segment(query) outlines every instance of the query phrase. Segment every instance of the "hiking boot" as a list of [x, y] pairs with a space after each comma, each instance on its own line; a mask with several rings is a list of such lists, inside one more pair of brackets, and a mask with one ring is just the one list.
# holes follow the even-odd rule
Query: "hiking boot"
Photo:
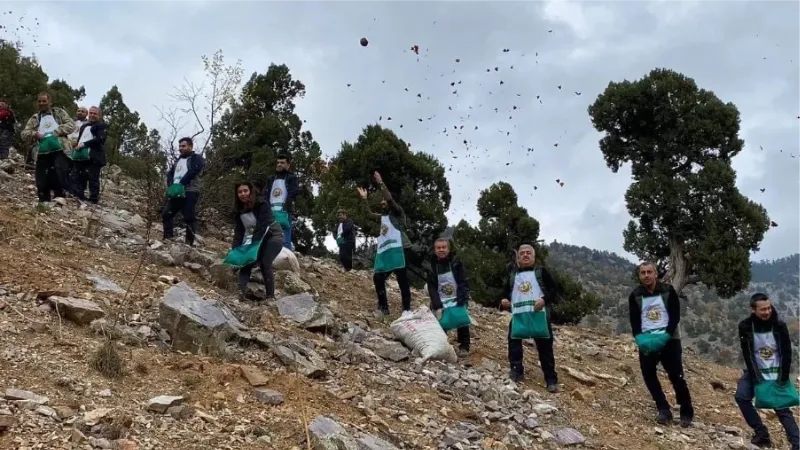
[[673, 416], [671, 411], [667, 410], [662, 410], [660, 411], [659, 411], [656, 418], [656, 422], [661, 425], [666, 425], [671, 422], [673, 421]]
[[751, 444], [759, 448], [767, 448], [772, 447], [771, 439], [769, 435], [756, 434], [751, 440]]
[[464, 348], [459, 348], [458, 352], [457, 350], [457, 355], [459, 359], [464, 359], [469, 357], [469, 350]]
[[522, 369], [516, 368], [511, 368], [510, 372], [509, 373], [509, 379], [514, 382], [518, 383], [524, 380], [524, 373]]
[[546, 389], [549, 393], [553, 393], [554, 394], [559, 392], [559, 389], [557, 384], [548, 384]]
[[693, 418], [694, 417], [688, 416], [681, 416], [680, 419], [680, 426], [683, 428], [688, 428], [692, 426]]

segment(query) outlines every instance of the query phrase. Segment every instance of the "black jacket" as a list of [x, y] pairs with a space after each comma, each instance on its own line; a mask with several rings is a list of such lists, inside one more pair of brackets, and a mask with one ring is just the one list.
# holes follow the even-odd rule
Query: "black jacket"
[[534, 267], [522, 268], [512, 268], [507, 278], [502, 298], [507, 299], [511, 302], [516, 275], [521, 272], [530, 271], [537, 269], [541, 269], [541, 283], [540, 287], [543, 292], [543, 299], [546, 306], [552, 306], [558, 301], [558, 287], [548, 270], [544, 267]]
[[15, 131], [16, 119], [13, 111], [9, 109], [9, 116], [4, 119], [0, 120], [0, 130], [5, 130], [10, 132], [13, 134]]
[[251, 212], [256, 216], [256, 227], [253, 234], [252, 243], [263, 239], [268, 232], [271, 234], [282, 233], [280, 226], [274, 218], [269, 204], [259, 198], [251, 211], [246, 210], [235, 213], [235, 227], [232, 249], [242, 245], [245, 235], [245, 227], [241, 219], [241, 214]]
[[83, 143], [90, 151], [90, 160], [101, 167], [105, 166], [107, 162], [105, 144], [107, 136], [107, 131], [108, 125], [103, 122], [90, 123], [88, 122], [82, 125], [79, 131], [78, 137], [78, 141], [88, 126], [92, 134], [93, 138]]
[[675, 335], [680, 319], [680, 301], [677, 293], [671, 285], [666, 283], [657, 282], [654, 292], [650, 293], [643, 285], [640, 285], [632, 291], [629, 297], [629, 315], [632, 332], [634, 337], [642, 332], [641, 313], [641, 308], [637, 301], [638, 297], [657, 295], [664, 293], [668, 294], [666, 305], [667, 313], [669, 317], [666, 332], [675, 339], [680, 339], [679, 335]]
[[[355, 226], [353, 220], [348, 217], [344, 222], [340, 222], [342, 226], [342, 236], [345, 243], [355, 243], [356, 237], [355, 230]], [[339, 223], [334, 228], [333, 235], [338, 239], [338, 235]]]
[[758, 375], [757, 366], [754, 353], [754, 342], [753, 331], [760, 332], [767, 332], [771, 330], [774, 334], [781, 360], [780, 381], [784, 382], [789, 381], [792, 357], [792, 346], [787, 324], [779, 319], [777, 312], [773, 306], [771, 319], [767, 321], [763, 321], [752, 315], [739, 323], [738, 330], [742, 354], [751, 381], [755, 383], [759, 380]]
[[296, 174], [290, 171], [277, 173], [268, 178], [263, 194], [264, 199], [269, 203], [273, 182], [277, 179], [284, 179], [287, 192], [287, 197], [282, 210], [294, 215], [294, 201], [299, 194], [300, 190], [299, 179]]
[[470, 293], [469, 288], [467, 273], [462, 262], [454, 252], [451, 252], [446, 259], [441, 260], [435, 255], [431, 255], [428, 262], [431, 267], [426, 267], [427, 275], [427, 287], [430, 299], [430, 306], [431, 310], [435, 310], [442, 309], [443, 305], [438, 290], [438, 275], [450, 271], [452, 273], [456, 283], [456, 290], [457, 304], [461, 306], [465, 305], [468, 301]]
[[[185, 186], [187, 191], [196, 191], [198, 188], [198, 184], [196, 179], [202, 171], [204, 167], [204, 161], [203, 156], [193, 152], [186, 155], [182, 155], [178, 158], [181, 159], [188, 158], [187, 165], [188, 170], [181, 180], [181, 184]], [[173, 184], [175, 169], [178, 161], [172, 165], [167, 173], [167, 182], [168, 186]]]

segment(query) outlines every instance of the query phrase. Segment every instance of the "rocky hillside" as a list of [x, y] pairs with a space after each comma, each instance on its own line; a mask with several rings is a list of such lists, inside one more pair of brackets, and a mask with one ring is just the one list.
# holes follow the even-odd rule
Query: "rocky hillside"
[[[794, 337], [795, 347], [800, 343], [798, 317], [800, 306], [797, 296], [799, 286], [800, 254], [795, 254], [779, 260], [758, 262], [752, 264], [752, 281], [747, 290], [732, 298], [719, 298], [714, 291], [702, 285], [686, 287], [683, 292], [683, 315], [681, 324], [685, 343], [704, 357], [723, 364], [739, 366], [740, 358], [737, 331], [738, 322], [749, 314], [749, 296], [755, 292], [765, 292], [770, 295], [783, 319], [787, 322]], [[627, 298], [634, 285], [632, 275], [635, 268], [634, 264], [616, 254], [555, 242], [549, 245], [548, 264], [567, 272], [596, 292], [602, 301], [601, 308], [597, 316], [585, 318], [585, 325], [610, 329], [619, 334], [630, 333]]]
[[[686, 371], [698, 413], [695, 428], [658, 427], [652, 419], [652, 404], [640, 378], [635, 349], [630, 339], [578, 328], [557, 328], [556, 354], [562, 392], [548, 395], [538, 373], [534, 347], [526, 344], [528, 379], [517, 385], [506, 378], [505, 345], [508, 314], [474, 307], [473, 350], [469, 358], [457, 363], [421, 362], [391, 336], [389, 325], [373, 320], [374, 295], [369, 272], [342, 273], [333, 261], [297, 256], [297, 264], [280, 265], [278, 301], [267, 304], [240, 303], [226, 288], [233, 274], [215, 262], [229, 244], [206, 235], [197, 249], [158, 241], [159, 225], [148, 231], [135, 185], [111, 167], [104, 187], [104, 206], [90, 209], [65, 200], [37, 208], [31, 175], [21, 170], [18, 161], [0, 163], [0, 377], [0, 449], [340, 449], [564, 449], [571, 448], [657, 450], [747, 448], [748, 434], [732, 400], [738, 371], [709, 363], [686, 350]], [[390, 285], [390, 300], [396, 314], [400, 298], [395, 285]], [[776, 440], [783, 439], [776, 418], [767, 420]], [[426, 303], [423, 292], [413, 292], [416, 307]], [[254, 296], [259, 294], [258, 284], [251, 285]]]

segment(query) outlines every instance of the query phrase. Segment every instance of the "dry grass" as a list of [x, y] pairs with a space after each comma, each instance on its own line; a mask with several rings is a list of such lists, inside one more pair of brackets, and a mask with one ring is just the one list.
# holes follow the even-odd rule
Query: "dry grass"
[[125, 363], [116, 348], [116, 344], [113, 340], [106, 338], [101, 346], [95, 351], [90, 360], [90, 366], [107, 378], [112, 379], [116, 379], [124, 377]]

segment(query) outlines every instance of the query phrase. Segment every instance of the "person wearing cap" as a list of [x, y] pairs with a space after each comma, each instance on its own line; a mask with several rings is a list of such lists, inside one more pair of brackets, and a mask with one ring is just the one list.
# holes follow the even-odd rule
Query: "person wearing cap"
[[339, 259], [345, 271], [348, 272], [353, 268], [353, 256], [355, 249], [355, 226], [353, 220], [348, 218], [346, 210], [339, 208], [337, 215], [338, 221], [338, 225], [334, 233], [339, 250]]
[[[737, 386], [735, 400], [747, 424], [753, 429], [755, 433], [750, 443], [759, 448], [772, 447], [772, 442], [767, 429], [753, 404], [756, 384], [761, 381], [775, 380], [781, 385], [791, 382], [790, 376], [792, 357], [792, 344], [786, 323], [781, 320], [767, 295], [762, 293], [755, 293], [750, 300], [751, 315], [739, 323], [738, 332], [745, 368]], [[775, 411], [793, 450], [800, 450], [800, 432], [790, 409], [786, 408]]]
[[[639, 361], [643, 380], [655, 403], [657, 410], [656, 420], [661, 426], [673, 422], [673, 414], [658, 377], [658, 365], [661, 364], [667, 374], [675, 392], [676, 401], [680, 404], [680, 425], [684, 428], [691, 426], [694, 415], [692, 400], [684, 374], [682, 359], [682, 346], [679, 326], [680, 318], [680, 302], [677, 292], [670, 284], [660, 282], [655, 265], [650, 262], [642, 262], [638, 267], [639, 285], [629, 295], [629, 315], [632, 333], [639, 347]], [[639, 343], [642, 336], [658, 336], [663, 337], [660, 348], [644, 348]]]

